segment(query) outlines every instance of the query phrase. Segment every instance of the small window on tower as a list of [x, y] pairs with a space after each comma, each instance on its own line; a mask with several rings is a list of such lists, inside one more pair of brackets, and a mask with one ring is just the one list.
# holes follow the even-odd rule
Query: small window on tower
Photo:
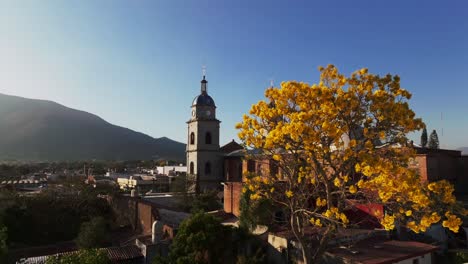
[[212, 140], [211, 133], [209, 132], [207, 132], [205, 138], [205, 143], [208, 144], [212, 144]]
[[194, 172], [194, 163], [192, 162], [190, 162], [190, 174], [192, 174], [193, 176]]
[[193, 132], [190, 134], [190, 144], [193, 145], [195, 144], [195, 136]]
[[211, 174], [211, 165], [208, 161], [205, 165], [205, 174], [207, 175]]

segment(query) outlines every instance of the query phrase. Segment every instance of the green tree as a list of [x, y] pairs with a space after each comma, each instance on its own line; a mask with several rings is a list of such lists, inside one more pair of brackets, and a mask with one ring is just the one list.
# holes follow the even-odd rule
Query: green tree
[[207, 212], [217, 210], [221, 208], [221, 205], [217, 196], [218, 191], [209, 191], [211, 192], [202, 193], [195, 196], [191, 205], [191, 210], [192, 212], [203, 211]]
[[426, 148], [428, 142], [428, 138], [427, 131], [426, 127], [424, 127], [421, 135], [421, 146], [422, 148]]
[[434, 149], [439, 149], [439, 141], [438, 136], [436, 130], [433, 130], [430, 135], [428, 146], [429, 148]]
[[[157, 257], [153, 263], [157, 264], [168, 263], [186, 264], [225, 263], [264, 263], [264, 255], [261, 247], [255, 243], [254, 237], [250, 235], [247, 231], [222, 225], [219, 219], [209, 214], [199, 212], [184, 221], [180, 226], [177, 234], [172, 243], [168, 258]], [[246, 245], [250, 245], [253, 249], [254, 254], [247, 254]], [[244, 262], [248, 259], [256, 260], [254, 262]]]
[[87, 249], [85, 250], [81, 250], [75, 253], [69, 255], [61, 256], [56, 256], [48, 257], [45, 264], [103, 264], [110, 263], [109, 257], [105, 251], [101, 249]]
[[1, 224], [0, 225], [0, 262], [2, 262], [6, 257], [8, 249], [7, 246], [7, 228]]
[[251, 200], [249, 196], [253, 194], [249, 189], [242, 193], [240, 204], [240, 212], [239, 223], [242, 228], [249, 230], [253, 230], [258, 225], [264, 225], [268, 226], [272, 223], [273, 205], [271, 200], [263, 198], [256, 200]]
[[224, 241], [230, 228], [222, 226], [219, 220], [212, 215], [201, 213], [197, 213], [182, 223], [172, 244], [169, 256], [170, 262], [179, 264], [186, 263], [223, 263], [223, 253], [224, 243], [220, 243], [220, 241]]
[[80, 231], [76, 240], [77, 245], [81, 248], [89, 249], [90, 248], [96, 248], [104, 245], [107, 241], [107, 225], [105, 219], [102, 217], [95, 217], [88, 222], [84, 222], [80, 227]]
[[81, 224], [95, 217], [101, 216], [108, 220], [113, 219], [112, 209], [105, 199], [98, 198], [93, 188], [87, 187], [90, 191], [89, 192], [84, 189], [76, 189], [77, 186], [68, 188], [64, 185], [64, 189], [51, 189], [33, 197], [21, 196], [12, 197], [7, 200], [0, 198], [0, 208], [6, 205], [3, 214], [3, 223], [8, 229], [8, 239], [9, 243], [19, 243], [29, 245], [41, 245], [71, 240], [76, 238], [79, 232]]

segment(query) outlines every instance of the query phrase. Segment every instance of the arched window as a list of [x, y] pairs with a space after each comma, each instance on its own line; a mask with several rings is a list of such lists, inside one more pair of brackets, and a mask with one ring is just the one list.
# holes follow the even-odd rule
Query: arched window
[[190, 135], [190, 144], [193, 145], [195, 144], [195, 134], [192, 132]]
[[211, 174], [211, 166], [210, 162], [207, 162], [205, 165], [205, 175], [207, 175]]
[[192, 162], [190, 162], [190, 174], [192, 174], [193, 176], [194, 172], [194, 163]]
[[210, 132], [207, 132], [205, 136], [205, 142], [206, 144], [210, 144], [212, 143], [212, 139], [211, 134]]

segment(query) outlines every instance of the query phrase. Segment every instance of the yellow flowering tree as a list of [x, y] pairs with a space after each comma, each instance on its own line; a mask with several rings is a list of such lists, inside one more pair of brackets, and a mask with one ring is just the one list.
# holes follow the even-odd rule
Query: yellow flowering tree
[[[347, 77], [341, 73], [331, 64], [325, 68], [320, 67], [320, 83], [312, 85], [295, 81], [283, 82], [279, 88], [269, 87], [265, 93], [266, 99], [254, 104], [241, 123], [237, 124], [240, 138], [247, 148], [261, 149], [264, 155], [271, 158], [279, 169], [278, 174], [267, 177], [261, 175], [247, 176], [245, 190], [249, 189], [253, 200], [265, 197], [288, 210], [290, 229], [300, 244], [305, 264], [315, 262], [323, 253], [329, 240], [336, 232], [339, 227], [349, 227], [349, 221], [344, 212], [350, 208], [349, 200], [362, 200], [378, 202], [385, 205], [386, 213], [381, 218], [381, 224], [388, 230], [394, 229], [396, 222], [418, 232], [424, 231], [433, 224], [439, 223], [457, 233], [462, 220], [456, 216], [457, 204], [453, 195], [453, 187], [446, 181], [423, 184], [414, 170], [408, 168], [409, 159], [416, 155], [407, 142], [406, 134], [424, 127], [423, 120], [416, 118], [408, 103], [412, 95], [400, 86], [400, 77], [390, 75], [380, 76], [369, 73], [367, 69], [358, 70]], [[307, 226], [321, 228], [320, 247], [308, 248], [304, 231]]]

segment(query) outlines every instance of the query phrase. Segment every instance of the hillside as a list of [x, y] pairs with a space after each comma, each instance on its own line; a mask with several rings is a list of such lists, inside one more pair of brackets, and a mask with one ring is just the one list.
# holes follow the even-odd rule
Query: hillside
[[185, 144], [164, 137], [156, 139], [142, 133], [108, 123], [98, 116], [82, 111], [69, 108], [51, 101], [28, 99], [20, 97], [0, 94], [0, 160], [20, 160], [43, 161], [70, 160], [87, 160], [91, 159], [106, 160], [161, 159], [185, 160]]

